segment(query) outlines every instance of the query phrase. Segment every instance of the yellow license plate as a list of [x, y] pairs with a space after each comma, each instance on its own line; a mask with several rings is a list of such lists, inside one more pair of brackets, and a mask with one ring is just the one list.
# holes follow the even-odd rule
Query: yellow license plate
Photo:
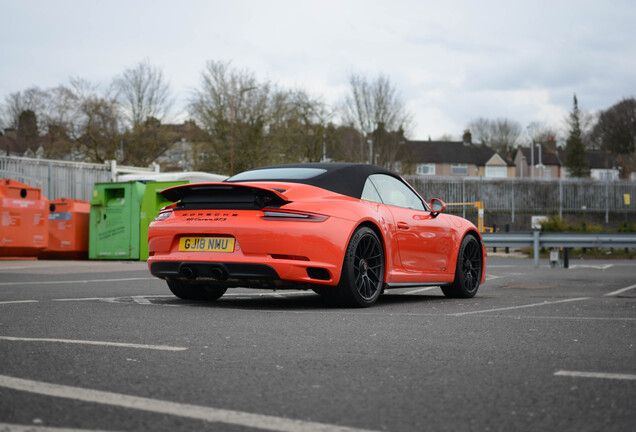
[[181, 237], [179, 244], [179, 251], [186, 252], [234, 252], [235, 239], [227, 237]]

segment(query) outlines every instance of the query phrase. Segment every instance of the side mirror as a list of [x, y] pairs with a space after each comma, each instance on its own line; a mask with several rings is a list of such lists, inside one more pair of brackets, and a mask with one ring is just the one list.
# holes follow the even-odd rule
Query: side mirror
[[442, 200], [437, 198], [433, 198], [432, 200], [431, 198], [430, 204], [431, 212], [436, 214], [444, 211], [446, 207], [445, 204]]

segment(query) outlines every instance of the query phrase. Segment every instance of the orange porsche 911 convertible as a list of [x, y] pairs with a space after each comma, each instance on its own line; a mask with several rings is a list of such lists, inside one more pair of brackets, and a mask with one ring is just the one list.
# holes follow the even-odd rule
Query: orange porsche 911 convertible
[[273, 166], [246, 171], [219, 183], [188, 184], [167, 189], [160, 193], [174, 203], [164, 208], [149, 228], [148, 236], [150, 273], [165, 280], [173, 294], [186, 300], [217, 300], [231, 287], [309, 289], [340, 305], [366, 307], [374, 304], [385, 289], [419, 286], [440, 286], [446, 297], [471, 298], [485, 280], [486, 253], [480, 234], [474, 225], [465, 219], [444, 213], [445, 204], [435, 197], [428, 204], [398, 175], [384, 168], [366, 164], [316, 163]]

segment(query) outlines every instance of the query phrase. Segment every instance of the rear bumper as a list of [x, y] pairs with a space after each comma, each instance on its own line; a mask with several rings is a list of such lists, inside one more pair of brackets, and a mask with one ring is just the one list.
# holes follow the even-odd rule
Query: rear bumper
[[281, 279], [276, 271], [271, 267], [265, 264], [243, 263], [215, 262], [201, 262], [159, 261], [150, 264], [150, 271], [153, 276], [164, 279], [168, 278], [173, 279], [208, 279], [220, 281], [224, 281], [230, 279], [259, 279], [270, 280]]
[[157, 261], [149, 264], [151, 274], [156, 277], [168, 280], [188, 280], [202, 282], [212, 282], [215, 286], [234, 287], [257, 288], [309, 288], [315, 285], [322, 285], [328, 281], [320, 279], [321, 274], [308, 271], [305, 275], [306, 281], [302, 282], [296, 281], [282, 280], [276, 270], [269, 265], [257, 263], [215, 262], [195, 261]]

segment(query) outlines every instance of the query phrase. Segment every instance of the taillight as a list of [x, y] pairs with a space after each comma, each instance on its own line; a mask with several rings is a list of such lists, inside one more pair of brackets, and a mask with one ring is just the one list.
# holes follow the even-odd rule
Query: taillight
[[172, 214], [173, 210], [171, 209], [163, 209], [159, 214], [154, 220], [155, 221], [161, 221], [166, 219]]
[[276, 210], [264, 210], [261, 218], [265, 220], [280, 221], [294, 221], [317, 222], [321, 222], [327, 220], [328, 216], [320, 214], [301, 212], [296, 212]]
[[296, 255], [276, 254], [271, 254], [271, 257], [275, 259], [284, 260], [309, 261], [311, 260], [308, 257]]

